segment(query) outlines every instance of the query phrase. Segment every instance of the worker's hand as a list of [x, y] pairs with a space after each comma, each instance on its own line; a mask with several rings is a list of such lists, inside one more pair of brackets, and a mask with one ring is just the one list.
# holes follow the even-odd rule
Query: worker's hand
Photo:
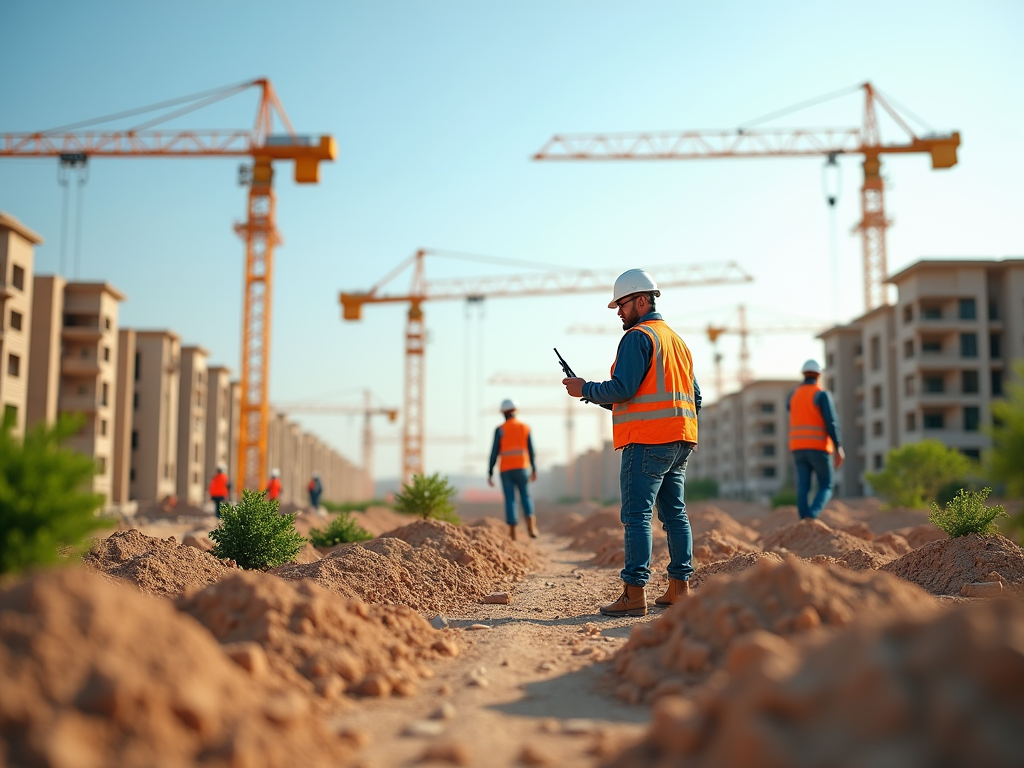
[[562, 384], [565, 385], [567, 393], [572, 397], [578, 398], [582, 397], [582, 392], [585, 381], [584, 379], [578, 377], [574, 378], [566, 378], [562, 380]]
[[494, 483], [493, 476], [489, 475], [487, 479], [488, 484], [490, 487], [494, 487]]
[[530, 478], [532, 482], [536, 482], [537, 478], [537, 474], [535, 470], [531, 472], [531, 476]]
[[844, 449], [841, 445], [834, 454], [833, 459], [835, 469], [839, 469], [845, 461], [845, 453]]

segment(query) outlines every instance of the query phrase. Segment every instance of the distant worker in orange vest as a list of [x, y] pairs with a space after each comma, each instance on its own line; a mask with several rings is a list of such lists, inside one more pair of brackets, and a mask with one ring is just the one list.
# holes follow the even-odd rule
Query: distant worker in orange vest
[[311, 506], [314, 512], [319, 509], [319, 502], [323, 489], [319, 474], [314, 472], [307, 487]]
[[[796, 467], [798, 515], [801, 519], [818, 517], [833, 493], [834, 469], [840, 468], [845, 459], [845, 452], [841, 444], [841, 430], [830, 394], [821, 387], [818, 381], [822, 368], [816, 360], [808, 359], [803, 366], [804, 382], [791, 394], [787, 407], [790, 413], [789, 448], [793, 455]], [[817, 479], [817, 491], [812, 502], [808, 504], [812, 473]]]
[[216, 468], [216, 473], [211, 480], [209, 487], [209, 495], [215, 506], [215, 512], [218, 519], [220, 518], [221, 504], [226, 503], [230, 494], [231, 483], [226, 473], [224, 465], [218, 464]]
[[271, 472], [271, 476], [266, 488], [266, 495], [269, 500], [279, 500], [282, 489], [280, 478], [280, 469], [274, 468]]
[[[536, 481], [537, 476], [534, 450], [529, 427], [516, 418], [517, 403], [510, 399], [505, 399], [500, 407], [505, 419], [504, 424], [496, 429], [490, 460], [488, 484], [494, 486], [493, 473], [495, 464], [500, 455], [500, 475], [504, 495], [506, 520], [512, 540], [516, 540], [517, 518], [515, 507], [515, 492], [517, 488], [530, 537], [534, 538], [538, 536], [532, 500], [529, 494], [528, 481]], [[529, 477], [526, 469], [529, 463], [531, 470]]]
[[701, 396], [688, 347], [655, 310], [655, 299], [661, 295], [651, 275], [639, 268], [624, 272], [615, 282], [609, 309], [616, 309], [625, 333], [620, 341], [609, 381], [592, 382], [576, 377], [561, 380], [570, 396], [601, 404], [611, 404], [614, 448], [622, 451], [620, 465], [621, 521], [624, 526], [625, 563], [620, 575], [624, 588], [617, 600], [598, 609], [607, 616], [644, 616], [648, 610], [645, 587], [649, 580], [652, 551], [652, 518], [655, 505], [667, 539], [670, 559], [667, 571], [669, 579], [667, 591], [655, 600], [656, 605], [669, 606], [689, 596], [689, 580], [694, 571], [692, 560], [692, 534], [684, 503], [685, 470], [689, 456], [696, 449]]

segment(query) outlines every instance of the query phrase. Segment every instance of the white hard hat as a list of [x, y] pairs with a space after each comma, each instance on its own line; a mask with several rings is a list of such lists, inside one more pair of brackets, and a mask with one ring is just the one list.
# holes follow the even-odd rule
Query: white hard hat
[[271, 472], [271, 477], [275, 477], [275, 478], [280, 476], [280, 471], [278, 468], [274, 468]]
[[819, 363], [813, 359], [808, 359], [803, 365], [801, 369], [801, 373], [810, 373], [821, 374], [822, 369]]
[[502, 402], [500, 408], [501, 412], [504, 413], [512, 411], [517, 410], [518, 406], [517, 402], [515, 400], [506, 398]]
[[216, 467], [216, 471], [219, 473], [223, 473], [227, 470], [226, 469], [224, 464], [217, 464]]
[[612, 300], [608, 305], [609, 309], [617, 308], [617, 302], [626, 296], [636, 293], [653, 293], [656, 298], [661, 295], [657, 285], [648, 273], [642, 269], [630, 269], [620, 275], [615, 281]]

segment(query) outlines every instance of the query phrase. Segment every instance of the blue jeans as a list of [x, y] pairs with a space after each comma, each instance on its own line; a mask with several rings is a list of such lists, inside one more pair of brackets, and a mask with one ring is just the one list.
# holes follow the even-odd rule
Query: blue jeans
[[[797, 506], [800, 519], [817, 518], [832, 495], [834, 473], [832, 455], [825, 451], [804, 449], [792, 451], [796, 467], [797, 491]], [[807, 499], [810, 492], [812, 472], [817, 477], [817, 492], [809, 507]]]
[[222, 504], [226, 503], [226, 497], [210, 497], [215, 506], [215, 512], [218, 519], [222, 516], [220, 512]]
[[668, 574], [670, 578], [687, 581], [694, 572], [692, 564], [692, 533], [685, 509], [684, 488], [686, 463], [695, 445], [681, 441], [667, 444], [629, 444], [623, 449], [621, 458], [620, 483], [622, 501], [621, 520], [624, 526], [625, 566], [621, 572], [622, 581], [635, 586], [645, 586], [650, 578], [650, 565], [652, 554], [652, 513], [656, 503], [659, 517], [667, 536], [670, 559]]
[[521, 506], [527, 518], [533, 517], [534, 511], [528, 488], [529, 476], [527, 469], [514, 469], [504, 471], [500, 473], [501, 482], [504, 494], [506, 520], [509, 525], [514, 525], [518, 523], [515, 507], [514, 491], [518, 487]]
[[322, 493], [316, 492], [309, 492], [310, 503], [313, 508], [319, 508], [319, 500]]

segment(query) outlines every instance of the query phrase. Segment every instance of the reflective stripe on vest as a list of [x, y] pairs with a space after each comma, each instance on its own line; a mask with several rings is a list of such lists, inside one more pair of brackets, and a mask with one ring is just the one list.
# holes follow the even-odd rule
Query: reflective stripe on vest
[[814, 384], [802, 384], [796, 389], [790, 399], [789, 450], [815, 450], [833, 453], [834, 445], [827, 432], [824, 419], [819, 408], [813, 404], [818, 392], [825, 391], [816, 383]]
[[529, 429], [527, 425], [515, 418], [511, 418], [505, 421], [501, 428], [501, 439], [499, 445], [499, 452], [500, 460], [499, 471], [503, 472], [515, 469], [525, 469], [528, 465], [528, 451]]
[[693, 388], [692, 359], [684, 342], [661, 320], [654, 320], [634, 326], [633, 330], [647, 334], [653, 345], [652, 363], [634, 397], [628, 401], [613, 405], [613, 437], [616, 450], [632, 443], [657, 444], [681, 441], [697, 443], [697, 423]]

